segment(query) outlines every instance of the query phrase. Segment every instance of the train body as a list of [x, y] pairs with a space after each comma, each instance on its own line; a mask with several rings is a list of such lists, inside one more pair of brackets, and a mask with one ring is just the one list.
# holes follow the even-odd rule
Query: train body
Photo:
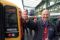
[[[1, 19], [0, 19], [0, 24], [1, 26], [0, 26], [0, 32], [1, 32], [0, 34], [3, 34], [1, 35], [3, 39], [4, 38], [4, 40], [21, 40], [21, 36], [23, 36], [21, 35], [21, 27], [23, 27], [21, 26], [21, 20], [20, 19], [21, 19], [21, 9], [18, 8], [15, 4], [5, 1], [2, 0], [0, 1], [0, 17]], [[2, 39], [0, 38], [0, 39]], [[1, 31], [2, 31], [2, 32]]]

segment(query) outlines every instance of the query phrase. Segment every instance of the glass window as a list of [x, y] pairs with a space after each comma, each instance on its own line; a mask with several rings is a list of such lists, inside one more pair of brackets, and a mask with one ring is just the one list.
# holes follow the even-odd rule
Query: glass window
[[10, 6], [5, 6], [5, 23], [6, 33], [11, 33], [12, 32], [13, 33], [18, 32], [18, 24], [17, 15], [17, 11], [16, 7]]

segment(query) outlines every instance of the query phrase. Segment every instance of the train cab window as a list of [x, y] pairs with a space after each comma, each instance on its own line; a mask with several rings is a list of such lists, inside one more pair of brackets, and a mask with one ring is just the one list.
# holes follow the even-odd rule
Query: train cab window
[[5, 6], [5, 22], [6, 32], [17, 35], [14, 33], [18, 33], [18, 26], [17, 13], [17, 9], [15, 7], [11, 6]]

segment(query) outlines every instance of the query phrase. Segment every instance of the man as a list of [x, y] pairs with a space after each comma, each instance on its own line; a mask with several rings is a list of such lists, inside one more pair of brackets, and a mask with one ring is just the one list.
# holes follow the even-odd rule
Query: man
[[60, 17], [59, 15], [57, 22], [56, 23], [57, 31], [60, 35]]
[[34, 21], [33, 19], [34, 23], [34, 30], [36, 31], [37, 30], [36, 25], [37, 27], [36, 23], [37, 25], [37, 18], [38, 17], [34, 16]]
[[[31, 30], [32, 28], [30, 27], [33, 27], [33, 21], [29, 20], [28, 17], [28, 13], [26, 9], [24, 9], [22, 16], [23, 21], [22, 19], [23, 23], [22, 21], [23, 25], [23, 33], [25, 34], [26, 33], [25, 39], [23, 40], [30, 40], [29, 36], [28, 38], [29, 32], [31, 32], [30, 28]], [[27, 35], [27, 39], [26, 37]], [[26, 32], [25, 33], [25, 31], [26, 31]]]
[[38, 32], [34, 35], [37, 36], [32, 39], [34, 40], [53, 40], [55, 32], [55, 27], [54, 26], [49, 20], [50, 13], [48, 13], [50, 12], [46, 9], [42, 11], [41, 18], [37, 23], [37, 27], [35, 28], [39, 29], [35, 32]]
[[58, 16], [58, 19], [56, 23], [56, 31], [57, 39], [59, 40], [60, 38], [60, 16]]
[[35, 24], [37, 22], [37, 18], [38, 17], [34, 16], [34, 20], [33, 20]]

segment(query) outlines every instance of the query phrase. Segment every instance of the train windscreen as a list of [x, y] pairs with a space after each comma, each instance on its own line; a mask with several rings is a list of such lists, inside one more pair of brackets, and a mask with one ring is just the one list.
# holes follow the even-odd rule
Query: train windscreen
[[18, 26], [17, 13], [17, 9], [15, 7], [11, 6], [5, 6], [5, 23], [6, 33], [7, 37], [16, 37], [18, 33]]

